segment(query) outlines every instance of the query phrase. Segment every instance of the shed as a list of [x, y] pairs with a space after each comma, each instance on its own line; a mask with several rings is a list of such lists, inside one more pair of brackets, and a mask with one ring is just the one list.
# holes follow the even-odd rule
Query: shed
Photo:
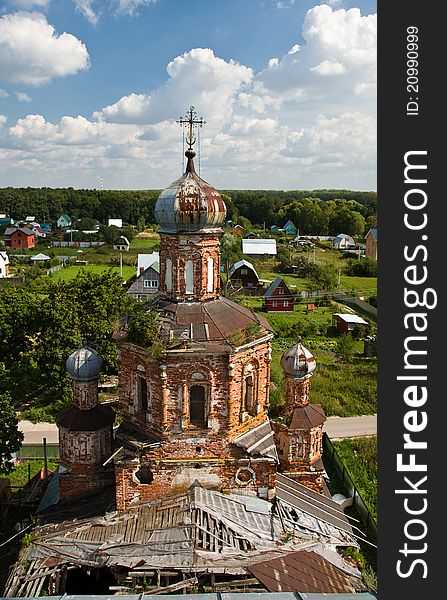
[[352, 237], [346, 234], [342, 233], [338, 234], [334, 240], [333, 244], [335, 249], [342, 250], [347, 249], [356, 245], [355, 242]]
[[365, 251], [365, 255], [377, 261], [377, 227], [375, 228], [371, 228], [366, 235], [365, 241], [366, 243]]
[[345, 313], [347, 314], [337, 313], [333, 313], [333, 322], [339, 332], [346, 333], [352, 331], [359, 327], [362, 328], [368, 326], [368, 322], [361, 317], [355, 314]]
[[127, 237], [123, 236], [121, 236], [114, 242], [113, 247], [113, 249], [116, 250], [128, 252], [130, 247], [130, 243]]
[[284, 280], [278, 276], [269, 287], [263, 296], [265, 309], [269, 312], [292, 312], [294, 309], [294, 305], [295, 299]]
[[242, 239], [242, 250], [244, 254], [249, 255], [271, 255], [275, 256], [277, 254], [276, 241], [275, 239]]
[[250, 262], [243, 259], [233, 264], [228, 273], [228, 279], [232, 286], [238, 288], [242, 287], [243, 288], [256, 289], [259, 283], [259, 277], [254, 266]]

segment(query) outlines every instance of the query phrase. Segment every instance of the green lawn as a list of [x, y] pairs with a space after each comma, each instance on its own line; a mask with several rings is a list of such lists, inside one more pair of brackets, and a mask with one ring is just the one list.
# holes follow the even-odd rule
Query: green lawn
[[[15, 486], [22, 487], [27, 485], [28, 481], [28, 461], [16, 465], [12, 472], [5, 476], [10, 482], [10, 486]], [[44, 467], [44, 460], [33, 460], [29, 461], [30, 467], [30, 474], [31, 478], [37, 473]], [[53, 472], [55, 471], [58, 463], [50, 460], [48, 462], [48, 469]]]
[[[99, 274], [104, 272], [110, 270], [118, 274], [120, 273], [120, 266], [100, 265], [94, 264], [96, 265], [74, 266], [69, 266], [58, 271], [50, 276], [56, 281], [68, 281], [74, 279], [81, 270], [88, 272]], [[129, 279], [135, 272], [135, 267], [123, 265], [123, 280]]]
[[334, 443], [336, 450], [358, 489], [362, 497], [376, 520], [377, 518], [377, 440], [376, 436], [347, 439], [340, 441]]

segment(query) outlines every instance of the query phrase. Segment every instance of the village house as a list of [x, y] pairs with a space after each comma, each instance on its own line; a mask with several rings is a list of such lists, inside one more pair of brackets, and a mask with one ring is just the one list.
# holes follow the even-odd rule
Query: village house
[[130, 248], [130, 243], [127, 237], [126, 237], [122, 235], [114, 242], [113, 247], [114, 250], [118, 250], [122, 252], [128, 252]]
[[365, 255], [377, 261], [377, 228], [371, 228], [366, 235], [365, 242], [366, 242]]
[[72, 224], [72, 220], [70, 216], [69, 215], [65, 213], [58, 218], [57, 223], [57, 227], [61, 229], [65, 229], [69, 228]]
[[136, 272], [137, 276], [141, 274], [153, 264], [160, 261], [160, 252], [151, 252], [153, 253], [137, 254], [137, 270]]
[[290, 220], [289, 219], [282, 229], [282, 233], [283, 232], [287, 235], [296, 236], [298, 232], [298, 230], [294, 223]]
[[256, 290], [259, 283], [259, 277], [253, 264], [243, 259], [233, 264], [228, 273], [228, 280], [232, 287], [237, 289], [242, 288], [249, 290]]
[[160, 271], [159, 261], [155, 261], [137, 276], [128, 289], [127, 294], [137, 300], [146, 301], [150, 299], [154, 294], [158, 292], [160, 277], [159, 273]]
[[4, 235], [4, 242], [6, 246], [15, 249], [30, 249], [35, 247], [36, 243], [35, 233], [28, 227], [10, 227], [5, 230]]
[[241, 225], [237, 224], [233, 227], [232, 234], [232, 236], [236, 238], [238, 237], [242, 237], [244, 232], [244, 228]]
[[368, 322], [361, 317], [355, 314], [348, 313], [344, 314], [340, 313], [333, 313], [333, 322], [338, 331], [342, 333], [346, 333], [354, 331], [356, 329], [363, 329], [368, 326]]
[[269, 312], [293, 312], [294, 308], [295, 299], [284, 280], [278, 276], [269, 287], [266, 291], [263, 297], [265, 310]]
[[10, 263], [8, 254], [5, 252], [0, 252], [0, 278], [3, 278], [8, 277], [9, 271], [9, 267]]

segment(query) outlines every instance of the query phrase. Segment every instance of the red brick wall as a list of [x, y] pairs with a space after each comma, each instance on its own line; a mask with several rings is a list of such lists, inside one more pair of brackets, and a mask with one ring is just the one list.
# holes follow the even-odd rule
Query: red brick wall
[[[165, 297], [177, 300], [190, 299], [194, 301], [198, 301], [217, 297], [220, 292], [220, 257], [219, 238], [222, 230], [216, 230], [212, 233], [168, 234], [160, 234], [160, 293]], [[194, 293], [187, 295], [185, 278], [186, 264], [187, 260], [192, 260], [194, 264]], [[207, 260], [209, 256], [214, 260], [213, 283], [213, 292], [207, 292], [208, 270]], [[172, 291], [166, 290], [166, 261], [169, 257], [172, 262]]]
[[11, 236], [10, 246], [15, 249], [26, 248], [33, 248], [35, 245], [35, 235], [27, 235], [20, 231], [15, 231]]

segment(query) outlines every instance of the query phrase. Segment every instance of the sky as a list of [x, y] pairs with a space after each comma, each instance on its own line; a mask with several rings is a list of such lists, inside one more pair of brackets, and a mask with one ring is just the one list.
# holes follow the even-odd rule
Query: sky
[[182, 130], [176, 122], [192, 104], [207, 123], [200, 131], [200, 175], [219, 189], [376, 189], [376, 0], [326, 0], [325, 4], [309, 0], [53, 0], [0, 0], [0, 186], [129, 189], [165, 188], [183, 173]]

